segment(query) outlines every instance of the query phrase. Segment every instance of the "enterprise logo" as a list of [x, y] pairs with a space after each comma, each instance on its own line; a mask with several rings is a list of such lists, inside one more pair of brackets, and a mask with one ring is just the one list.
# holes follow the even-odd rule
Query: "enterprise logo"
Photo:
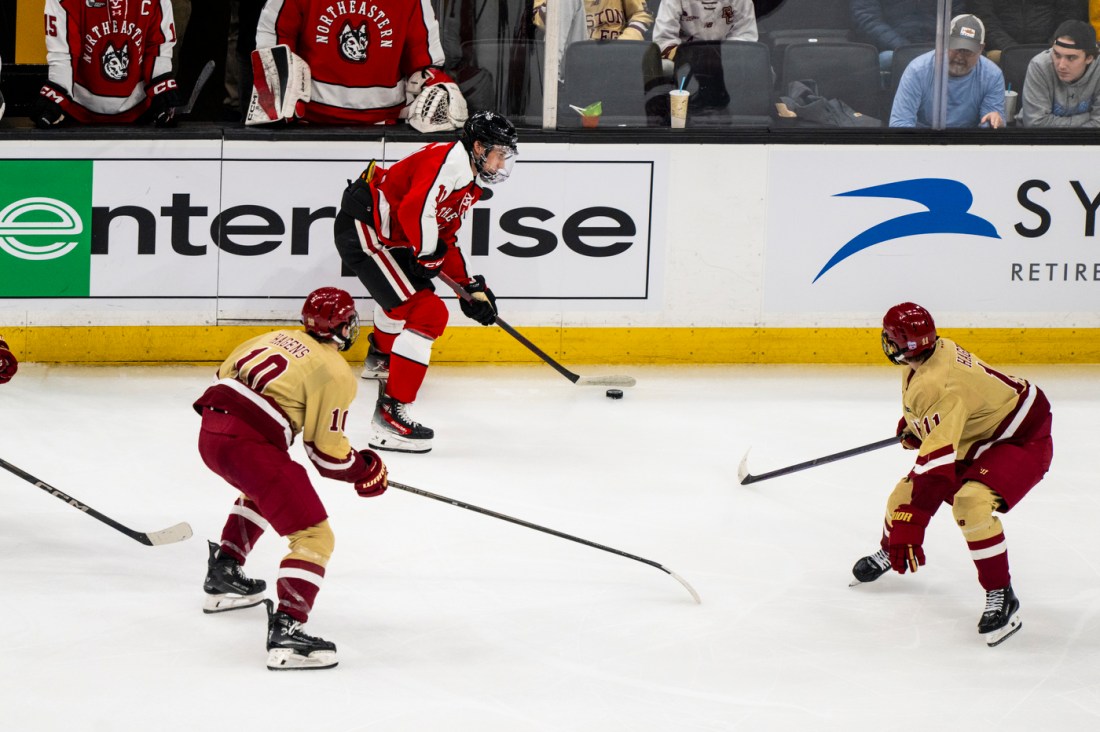
[[814, 283], [829, 270], [847, 258], [869, 247], [904, 237], [925, 234], [964, 234], [1001, 239], [992, 223], [968, 212], [973, 202], [973, 195], [967, 186], [955, 180], [930, 178], [900, 181], [837, 194], [843, 197], [866, 197], [889, 198], [912, 201], [922, 205], [928, 210], [893, 218], [863, 231], [840, 248], [816, 275]]
[[[74, 249], [80, 242], [66, 238], [83, 233], [83, 223], [78, 213], [69, 205], [56, 199], [45, 197], [31, 197], [16, 201], [0, 210], [0, 249], [15, 257], [26, 260], [50, 260], [62, 257]], [[35, 237], [30, 244], [16, 237]]]

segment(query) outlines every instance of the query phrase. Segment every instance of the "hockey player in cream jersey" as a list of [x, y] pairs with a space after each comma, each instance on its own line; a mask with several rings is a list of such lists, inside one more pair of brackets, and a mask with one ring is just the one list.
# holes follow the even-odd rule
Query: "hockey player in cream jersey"
[[901, 575], [925, 565], [924, 532], [932, 516], [943, 503], [949, 503], [954, 518], [965, 539], [981, 585], [986, 592], [986, 605], [977, 629], [989, 646], [997, 645], [1021, 628], [1019, 603], [1012, 589], [1005, 535], [996, 513], [1008, 513], [1046, 474], [1052, 459], [1051, 412], [1047, 398], [1036, 385], [993, 368], [954, 342], [938, 336], [932, 317], [922, 306], [906, 302], [892, 307], [883, 319], [882, 348], [891, 362], [907, 367], [902, 375], [903, 417], [898, 427], [904, 446], [918, 451], [913, 469], [897, 485], [888, 500], [880, 551], [858, 560], [852, 571], [858, 582], [874, 581], [891, 568]]
[[758, 35], [755, 12], [752, 0], [662, 0], [654, 26], [653, 39], [661, 51], [662, 58], [673, 59], [677, 48], [681, 43], [690, 41], [721, 40], [758, 41]]

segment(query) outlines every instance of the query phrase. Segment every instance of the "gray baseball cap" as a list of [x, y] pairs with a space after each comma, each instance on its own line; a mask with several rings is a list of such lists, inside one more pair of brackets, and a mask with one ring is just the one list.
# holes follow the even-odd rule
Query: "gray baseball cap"
[[973, 15], [966, 14], [955, 16], [951, 22], [949, 41], [949, 50], [967, 50], [977, 53], [981, 53], [985, 35], [984, 25], [980, 19]]

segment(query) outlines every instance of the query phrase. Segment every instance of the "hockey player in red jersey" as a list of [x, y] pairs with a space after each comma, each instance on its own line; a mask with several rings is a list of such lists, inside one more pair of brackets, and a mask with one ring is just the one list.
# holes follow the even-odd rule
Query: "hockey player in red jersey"
[[1008, 513], [1043, 478], [1052, 460], [1051, 408], [1041, 389], [1025, 380], [999, 372], [950, 340], [938, 336], [932, 316], [924, 308], [911, 302], [890, 307], [883, 320], [882, 347], [890, 361], [907, 367], [902, 377], [903, 418], [897, 427], [905, 447], [919, 451], [913, 469], [898, 483], [888, 500], [880, 551], [859, 560], [852, 569], [858, 582], [874, 581], [891, 568], [901, 574], [924, 566], [923, 538], [931, 517], [943, 503], [947, 502], [968, 546], [982, 587], [986, 592], [986, 604], [977, 629], [989, 646], [995, 646], [1020, 629], [1019, 602], [1012, 590], [1005, 534], [996, 513]]
[[[437, 20], [429, 0], [374, 0], [367, 2], [320, 0], [268, 0], [260, 17], [253, 68], [256, 90], [246, 123], [257, 124], [298, 117], [310, 122], [329, 124], [391, 124], [406, 116], [416, 128], [424, 132], [456, 129], [466, 118], [466, 104], [453, 80], [443, 72], [444, 58]], [[288, 66], [292, 88], [299, 85], [301, 74], [309, 80], [301, 100], [271, 99], [271, 93], [286, 89], [279, 79]], [[291, 52], [289, 64], [269, 61], [270, 50], [282, 46]]]
[[175, 124], [174, 110], [180, 103], [176, 81], [172, 75], [172, 53], [176, 41], [171, 0], [45, 0], [45, 26], [48, 67], [48, 80], [41, 89], [32, 116], [37, 127], [46, 128], [71, 120], [81, 123], [119, 124], [152, 121], [160, 127]]
[[[296, 435], [301, 434], [307, 455], [322, 476], [352, 483], [361, 497], [380, 496], [387, 488], [387, 468], [373, 450], [352, 450], [344, 432], [349, 408], [357, 391], [357, 380], [341, 354], [355, 342], [359, 328], [354, 302], [346, 291], [326, 286], [309, 294], [301, 312], [305, 330], [278, 330], [245, 341], [232, 352], [218, 370], [218, 380], [193, 405], [203, 418], [198, 445], [204, 464], [241, 492], [223, 529], [220, 544], [210, 543], [204, 612], [214, 613], [266, 603], [268, 608], [268, 668], [273, 670], [329, 668], [337, 664], [335, 644], [302, 632], [320, 588], [335, 542], [323, 505], [303, 466], [291, 459], [287, 451]], [[277, 585], [278, 610], [262, 598], [266, 583], [246, 577], [241, 566], [268, 525], [289, 541], [290, 552], [281, 561]]]
[[0, 338], [0, 384], [7, 384], [16, 373], [18, 369], [18, 361], [1, 335]]
[[430, 144], [386, 169], [373, 163], [346, 189], [334, 224], [335, 244], [344, 262], [357, 275], [375, 301], [374, 321], [363, 377], [385, 379], [372, 424], [372, 448], [421, 453], [430, 451], [434, 431], [412, 420], [406, 407], [414, 402], [427, 370], [434, 340], [444, 332], [449, 314], [432, 281], [441, 271], [473, 295], [473, 301], [459, 300], [464, 314], [486, 326], [496, 321], [495, 298], [481, 275], [469, 276], [462, 254], [455, 244], [459, 227], [469, 209], [484, 195], [482, 185], [496, 184], [508, 178], [517, 150], [516, 128], [502, 115], [481, 111], [468, 119], [458, 142]]

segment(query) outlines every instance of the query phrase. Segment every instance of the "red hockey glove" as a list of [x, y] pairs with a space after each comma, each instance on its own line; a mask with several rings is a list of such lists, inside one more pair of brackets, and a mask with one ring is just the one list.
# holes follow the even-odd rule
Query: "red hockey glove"
[[170, 74], [166, 73], [151, 79], [146, 89], [151, 101], [150, 108], [154, 117], [154, 122], [157, 127], [172, 127], [176, 126], [175, 111], [181, 104], [177, 81]]
[[47, 81], [41, 88], [31, 116], [34, 123], [39, 129], [47, 129], [57, 125], [66, 119], [66, 115], [61, 105], [65, 102], [72, 102], [65, 90], [60, 86], [52, 82]]
[[366, 461], [368, 469], [366, 474], [355, 483], [355, 490], [362, 497], [374, 497], [382, 495], [388, 488], [388, 471], [380, 456], [372, 450], [362, 450], [358, 453]]
[[460, 299], [460, 306], [464, 314], [468, 317], [483, 325], [492, 325], [496, 319], [495, 296], [487, 286], [483, 275], [476, 275], [469, 284], [465, 285], [464, 289], [471, 295], [472, 300]]
[[904, 417], [899, 420], [896, 434], [899, 436], [902, 447], [907, 450], [919, 450], [922, 443], [921, 439], [910, 431], [908, 424]]
[[902, 504], [896, 508], [891, 517], [891, 527], [889, 539], [889, 551], [892, 569], [903, 575], [907, 569], [916, 572], [918, 568], [926, 563], [922, 545], [925, 531], [930, 519], [930, 514], [909, 504]]
[[0, 338], [0, 384], [5, 384], [15, 375], [18, 369], [18, 361], [9, 349], [5, 341]]

